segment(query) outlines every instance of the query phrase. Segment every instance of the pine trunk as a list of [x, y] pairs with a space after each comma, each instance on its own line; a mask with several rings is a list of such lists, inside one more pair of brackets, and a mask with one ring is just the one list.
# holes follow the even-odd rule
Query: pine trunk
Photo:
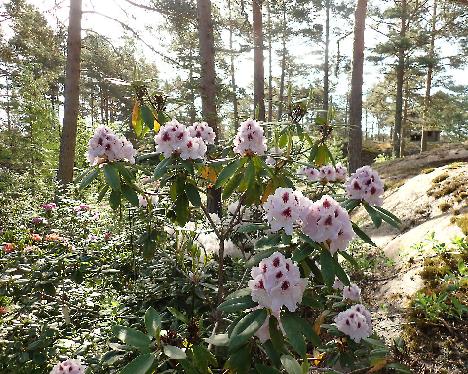
[[[434, 62], [433, 63], [434, 56], [435, 36], [436, 30], [437, 8], [437, 0], [434, 0], [433, 5], [433, 11], [431, 23], [430, 47], [428, 55], [429, 61], [427, 74], [426, 79], [425, 95], [424, 104], [424, 122], [428, 121], [427, 120], [427, 114], [429, 109], [431, 98], [431, 91]], [[427, 132], [426, 134], [424, 123], [421, 130], [421, 146], [420, 151], [423, 152], [427, 150]]]
[[79, 110], [79, 93], [80, 71], [81, 45], [81, 36], [82, 0], [70, 0], [69, 22], [67, 42], [67, 54], [64, 97], [64, 112], [63, 127], [60, 144], [59, 165], [57, 179], [62, 186], [71, 183], [73, 180], [77, 127], [78, 114]]
[[281, 70], [280, 82], [279, 93], [279, 99], [278, 106], [277, 121], [281, 121], [283, 113], [283, 109], [285, 82], [286, 58], [287, 49], [286, 46], [286, 8], [287, 7], [283, 6], [283, 18], [282, 25], [283, 29], [282, 42]]
[[393, 133], [393, 155], [396, 157], [401, 157], [400, 151], [401, 131], [403, 112], [403, 90], [405, 71], [405, 49], [403, 44], [403, 40], [406, 36], [406, 18], [407, 8], [406, 10], [407, 0], [402, 0], [401, 5], [402, 13], [401, 18], [400, 41], [400, 45], [398, 51], [398, 61], [396, 75], [397, 82], [396, 83], [396, 106]]
[[268, 122], [272, 122], [273, 99], [273, 89], [272, 82], [273, 78], [272, 73], [272, 36], [271, 13], [270, 4], [271, 3], [267, 2], [268, 22], [268, 64], [269, 68], [268, 85]]
[[[367, 0], [358, 0], [355, 12], [354, 41], [353, 52], [353, 68], [352, 72], [349, 117], [348, 148], [349, 171], [353, 172], [358, 168], [362, 166], [362, 96], [363, 76], [364, 54], [364, 39], [365, 23], [367, 7]], [[366, 137], [367, 135], [367, 126], [366, 128]]]
[[253, 0], [253, 28], [254, 50], [254, 109], [257, 119], [261, 121], [265, 121], [264, 85], [264, 67], [263, 44], [263, 35], [262, 12], [262, 6], [263, 0]]
[[329, 50], [330, 28], [330, 0], [326, 0], [325, 4], [326, 10], [326, 14], [325, 37], [325, 54], [324, 69], [323, 100], [323, 109], [328, 112], [329, 100]]
[[228, 0], [229, 20], [229, 39], [230, 61], [231, 87], [232, 93], [233, 115], [233, 128], [235, 132], [238, 126], [239, 119], [238, 108], [237, 89], [235, 75], [234, 50], [233, 52], [233, 30], [231, 0]]

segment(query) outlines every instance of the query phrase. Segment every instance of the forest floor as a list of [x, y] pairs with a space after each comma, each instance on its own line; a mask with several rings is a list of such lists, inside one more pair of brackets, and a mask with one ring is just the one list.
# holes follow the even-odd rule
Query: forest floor
[[[468, 324], [465, 318], [443, 318], [446, 304], [451, 304], [451, 298], [437, 288], [455, 273], [462, 281], [461, 289], [457, 288], [458, 299], [467, 301], [467, 272], [468, 246], [467, 242], [468, 226], [468, 143], [443, 145], [430, 151], [374, 165], [383, 179], [386, 187], [383, 206], [401, 219], [402, 226], [400, 231], [388, 225], [375, 229], [367, 219], [364, 211], [357, 211], [353, 218], [364, 225], [366, 231], [379, 247], [373, 249], [364, 247], [358, 250], [358, 258], [366, 270], [360, 274], [365, 301], [372, 306], [377, 333], [394, 346], [396, 356], [412, 368], [415, 373], [447, 373], [460, 374], [468, 372]], [[421, 314], [416, 313], [414, 307], [421, 293], [429, 298], [437, 294], [437, 301], [422, 305], [423, 310], [433, 318], [420, 318]], [[431, 272], [440, 271], [440, 265], [451, 262], [455, 264], [453, 269], [442, 274], [445, 278], [436, 286]], [[420, 300], [435, 300], [424, 298]]]

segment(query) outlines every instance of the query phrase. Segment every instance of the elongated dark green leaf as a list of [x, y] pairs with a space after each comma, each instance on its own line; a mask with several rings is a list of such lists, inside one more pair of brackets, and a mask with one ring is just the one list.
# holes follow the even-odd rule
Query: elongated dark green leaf
[[182, 313], [176, 309], [172, 307], [167, 307], [167, 308], [172, 315], [178, 319], [186, 324], [188, 323], [188, 318]]
[[241, 347], [241, 348], [230, 354], [228, 362], [228, 367], [234, 370], [231, 370], [235, 373], [243, 374], [248, 372], [251, 362], [251, 358], [250, 345], [245, 345]]
[[153, 176], [155, 180], [157, 180], [161, 178], [166, 172], [169, 165], [171, 165], [173, 161], [172, 157], [168, 158], [165, 158], [161, 161], [159, 163], [156, 167], [154, 171], [154, 175]]
[[321, 271], [323, 278], [324, 281], [326, 285], [330, 286], [333, 284], [335, 277], [335, 267], [334, 263], [333, 258], [328, 250], [322, 250], [322, 251], [319, 258], [320, 259]]
[[348, 213], [355, 209], [357, 206], [361, 204], [361, 200], [352, 199], [348, 199], [341, 204], [343, 208], [345, 208], [348, 212]]
[[400, 227], [401, 221], [394, 215], [390, 212], [383, 208], [375, 206], [376, 207], [373, 207], [384, 221], [388, 223], [392, 226], [398, 229], [400, 229]]
[[208, 338], [204, 338], [204, 341], [215, 346], [227, 346], [229, 342], [229, 338], [228, 334], [216, 334], [218, 335], [214, 335]]
[[272, 249], [264, 250], [264, 251], [257, 253], [251, 257], [247, 260], [246, 265], [247, 267], [251, 267], [256, 265], [263, 259], [270, 256], [272, 254], [277, 250], [274, 248]]
[[99, 169], [95, 168], [90, 172], [81, 180], [79, 188], [82, 189], [83, 189], [89, 186], [99, 174]]
[[261, 364], [256, 364], [255, 366], [255, 370], [260, 374], [280, 374], [282, 373], [278, 370], [272, 367]]
[[373, 223], [374, 223], [375, 227], [378, 228], [381, 226], [382, 222], [382, 218], [380, 214], [371, 206], [367, 204], [364, 204], [364, 206], [366, 210], [369, 214]]
[[306, 258], [313, 253], [317, 251], [317, 249], [310, 246], [311, 245], [303, 244], [294, 250], [291, 259], [295, 262], [300, 262], [304, 260]]
[[338, 253], [342, 256], [355, 268], [359, 268], [359, 264], [357, 262], [352, 256], [352, 255], [344, 251], [339, 251]]
[[187, 222], [189, 217], [189, 203], [185, 193], [177, 195], [176, 206], [176, 212], [177, 222], [178, 222], [180, 226], [184, 226]]
[[115, 167], [111, 164], [105, 164], [103, 168], [104, 175], [106, 180], [108, 184], [113, 190], [117, 190], [120, 191], [121, 187], [120, 182], [120, 178], [119, 173]]
[[343, 282], [345, 284], [343, 285], [349, 286], [350, 284], [349, 278], [348, 277], [346, 273], [339, 263], [335, 257], [332, 257], [334, 263], [334, 267], [335, 273], [339, 280]]
[[145, 105], [144, 104], [141, 108], [141, 115], [144, 122], [146, 126], [147, 126], [152, 130], [154, 127], [154, 117], [152, 111]]
[[121, 186], [121, 190], [124, 197], [134, 206], [139, 206], [139, 199], [137, 194], [133, 188], [129, 185], [125, 184]]
[[243, 173], [238, 173], [228, 181], [224, 187], [222, 195], [224, 199], [225, 199], [229, 198], [232, 194], [239, 186], [243, 178]]
[[230, 352], [233, 352], [237, 350], [249, 340], [262, 325], [267, 317], [267, 313], [265, 309], [259, 309], [249, 313], [240, 320], [234, 328], [230, 336], [229, 349]]
[[109, 196], [109, 203], [112, 209], [116, 209], [120, 206], [121, 200], [121, 192], [117, 190], [112, 190]]
[[114, 325], [112, 329], [113, 334], [119, 339], [128, 345], [135, 347], [141, 350], [148, 350], [149, 346], [151, 342], [150, 338], [145, 334], [135, 329], [128, 327], [118, 325]]
[[260, 238], [255, 244], [255, 249], [262, 249], [278, 245], [281, 241], [281, 235], [277, 233], [273, 234], [271, 234], [268, 236]]
[[299, 329], [297, 324], [294, 320], [294, 318], [291, 314], [283, 313], [281, 317], [281, 322], [289, 342], [294, 349], [301, 357], [305, 356], [306, 352], [306, 343], [302, 333]]
[[249, 160], [249, 162], [246, 169], [244, 178], [242, 184], [243, 188], [245, 184], [245, 189], [249, 189], [253, 187], [255, 180], [255, 167], [252, 160]]
[[228, 299], [222, 303], [218, 306], [218, 310], [219, 310], [226, 313], [231, 313], [248, 309], [255, 307], [258, 303], [253, 302], [251, 297], [250, 295], [246, 295], [241, 297]]
[[162, 322], [161, 316], [160, 315], [153, 307], [149, 307], [145, 313], [145, 324], [147, 331], [151, 336], [156, 337], [158, 336], [161, 328]]
[[155, 358], [153, 354], [149, 353], [148, 354], [144, 354], [137, 357], [127, 365], [123, 368], [120, 374], [147, 374], [151, 368], [153, 364]]
[[281, 367], [280, 354], [274, 347], [270, 339], [266, 341], [262, 345], [270, 360], [276, 368], [280, 368]]
[[318, 144], [316, 143], [312, 146], [308, 159], [308, 161], [312, 163], [313, 162], [314, 162], [316, 154], [317, 154], [318, 146]]
[[298, 316], [292, 315], [296, 329], [302, 333], [307, 339], [309, 341], [316, 346], [321, 345], [320, 338], [315, 332], [311, 324], [306, 320]]
[[301, 367], [295, 358], [289, 355], [285, 355], [281, 356], [281, 364], [282, 362], [284, 368], [288, 374], [304, 374], [302, 373], [302, 369]]
[[197, 366], [201, 371], [202, 373], [206, 373], [208, 374], [211, 370], [208, 369], [210, 365], [217, 365], [217, 361], [215, 357], [207, 348], [202, 345], [197, 345], [193, 347], [194, 360]]
[[99, 194], [97, 200], [99, 202], [101, 202], [107, 192], [109, 188], [110, 187], [106, 184], [104, 185], [103, 185], [99, 192]]
[[377, 246], [364, 231], [362, 231], [353, 221], [352, 223], [353, 231], [358, 235], [360, 239], [361, 239], [365, 242], [373, 246], [377, 247]]
[[263, 230], [267, 228], [268, 226], [269, 225], [258, 223], [250, 223], [252, 224], [248, 224], [240, 226], [237, 230], [237, 232], [244, 233], [249, 233], [254, 232], [259, 230]]
[[242, 164], [240, 159], [239, 161], [239, 159], [232, 162], [222, 169], [217, 178], [214, 188], [218, 188], [222, 186], [227, 183], [227, 182], [237, 171]]
[[198, 190], [193, 184], [189, 183], [188, 183], [186, 184], [185, 185], [185, 192], [186, 194], [188, 199], [193, 206], [198, 207], [201, 205], [201, 199], [200, 194]]
[[240, 289], [233, 292], [225, 297], [226, 301], [228, 299], [232, 299], [241, 297], [249, 295], [251, 295], [251, 291], [250, 287], [247, 287]]
[[282, 353], [287, 353], [287, 351], [284, 344], [284, 339], [283, 334], [279, 329], [277, 318], [270, 316], [269, 321], [269, 327], [270, 339], [273, 345], [277, 352]]
[[307, 243], [314, 248], [320, 251], [322, 248], [319, 243], [318, 243], [314, 241], [306, 235], [302, 233], [297, 234], [302, 241]]
[[187, 356], [185, 352], [181, 349], [175, 346], [169, 345], [165, 345], [163, 349], [165, 355], [172, 359], [181, 360], [186, 358]]

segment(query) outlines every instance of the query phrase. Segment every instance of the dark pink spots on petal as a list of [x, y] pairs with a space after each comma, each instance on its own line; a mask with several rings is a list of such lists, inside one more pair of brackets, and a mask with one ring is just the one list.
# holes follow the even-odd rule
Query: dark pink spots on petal
[[201, 131], [197, 131], [196, 133], [196, 137], [201, 137]]
[[373, 180], [369, 179], [365, 182], [366, 186], [368, 186], [373, 182], [371, 181]]
[[353, 185], [353, 188], [356, 190], [361, 190], [361, 187], [357, 181], [355, 181]]
[[100, 146], [103, 144], [103, 139], [101, 138], [99, 138], [98, 143]]
[[287, 262], [285, 266], [288, 271], [289, 271], [290, 267], [288, 263]]
[[330, 201], [327, 199], [326, 198], [323, 202], [323, 207], [325, 208], [329, 208], [331, 205]]
[[352, 318], [354, 318], [354, 313], [351, 313], [349, 317]]
[[170, 135], [166, 132], [165, 132], [162, 137], [162, 140], [165, 141], [170, 141], [171, 139]]
[[334, 213], [335, 217], [338, 217], [339, 213], [339, 211], [337, 208]]
[[264, 288], [263, 280], [259, 280], [257, 287], [257, 288], [261, 289], [265, 289]]
[[280, 259], [281, 258], [277, 257], [273, 260], [273, 265], [274, 267], [278, 267], [280, 264]]
[[284, 203], [287, 203], [289, 200], [289, 194], [288, 192], [284, 192], [282, 196], [282, 199]]
[[284, 274], [280, 271], [276, 274], [276, 278], [278, 279], [282, 277], [283, 275]]
[[263, 264], [263, 268], [262, 269], [263, 273], [266, 273], [267, 269], [267, 265], [265, 264]]
[[373, 185], [370, 190], [370, 191], [372, 195], [376, 193], [376, 189]]
[[192, 141], [188, 141], [190, 142], [187, 142], [187, 148], [192, 148], [193, 146], [193, 145]]
[[177, 137], [180, 141], [184, 136], [184, 133], [182, 132], [180, 132], [177, 136]]
[[292, 211], [290, 207], [288, 207], [288, 208], [282, 211], [282, 215], [285, 217], [291, 218], [292, 214]]
[[348, 319], [346, 321], [346, 325], [348, 325], [349, 327], [350, 323]]
[[333, 223], [332, 217], [330, 216], [328, 216], [324, 223], [326, 225], [331, 226]]
[[290, 285], [288, 281], [284, 281], [281, 286], [282, 290], [286, 290], [288, 289]]
[[360, 328], [361, 328], [361, 324], [362, 323], [358, 322], [357, 327]]

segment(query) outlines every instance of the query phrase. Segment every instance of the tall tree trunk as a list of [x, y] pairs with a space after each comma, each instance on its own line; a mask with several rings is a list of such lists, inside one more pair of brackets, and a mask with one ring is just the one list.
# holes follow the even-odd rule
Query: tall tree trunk
[[193, 77], [194, 64], [193, 61], [193, 51], [194, 50], [190, 49], [190, 55], [189, 76], [189, 80], [190, 86], [189, 91], [190, 99], [189, 110], [190, 122], [193, 124], [196, 120], [195, 96], [195, 83]]
[[401, 0], [401, 18], [400, 41], [400, 45], [398, 49], [398, 61], [396, 75], [397, 80], [396, 91], [396, 104], [394, 125], [393, 134], [393, 154], [396, 158], [401, 156], [400, 152], [401, 132], [403, 109], [403, 90], [405, 71], [405, 48], [403, 44], [403, 40], [406, 36], [407, 23], [407, 0]]
[[[219, 141], [222, 134], [218, 125], [217, 111], [216, 106], [216, 87], [215, 83], [216, 77], [214, 55], [215, 55], [213, 29], [213, 24], [211, 10], [211, 0], [197, 0], [197, 6], [199, 38], [200, 60], [201, 69], [200, 84], [200, 91], [202, 103], [202, 114], [203, 118], [213, 129], [216, 135], [216, 140]], [[221, 214], [221, 189], [216, 189], [210, 188], [207, 192], [207, 206], [208, 212], [213, 213]]]
[[285, 82], [286, 58], [287, 51], [286, 44], [286, 37], [287, 39], [286, 30], [286, 8], [283, 4], [283, 15], [282, 26], [283, 30], [282, 37], [282, 45], [281, 68], [280, 84], [279, 91], [279, 99], [278, 106], [277, 121], [281, 121], [283, 113], [283, 109]]
[[[365, 23], [367, 7], [367, 0], [358, 0], [355, 12], [354, 41], [353, 50], [353, 66], [351, 84], [350, 107], [349, 129], [348, 136], [348, 153], [349, 171], [353, 172], [362, 165], [362, 96], [363, 76], [364, 54], [364, 39]], [[367, 135], [367, 126], [366, 128], [366, 137]]]
[[269, 70], [268, 75], [269, 73], [268, 80], [268, 100], [267, 98], [268, 104], [268, 122], [272, 122], [273, 99], [273, 89], [272, 82], [273, 78], [272, 73], [272, 33], [271, 14], [270, 3], [271, 2], [267, 1], [268, 25], [268, 62]]
[[231, 4], [231, 0], [228, 0], [229, 20], [229, 39], [230, 61], [231, 87], [232, 92], [233, 114], [233, 128], [236, 132], [238, 125], [239, 121], [238, 106], [237, 89], [235, 77], [235, 66], [233, 46], [233, 25]]
[[61, 185], [66, 185], [73, 181], [77, 127], [79, 104], [80, 61], [81, 55], [81, 36], [82, 0], [70, 0], [69, 23], [67, 41], [67, 54], [65, 84], [64, 99], [64, 112], [63, 127], [60, 145], [59, 165], [57, 178]]
[[264, 85], [264, 67], [263, 44], [263, 35], [262, 12], [262, 6], [263, 0], [253, 0], [253, 29], [254, 51], [254, 110], [256, 114], [258, 110], [257, 120], [265, 121]]
[[437, 9], [437, 0], [433, 0], [433, 12], [431, 22], [430, 49], [429, 48], [428, 59], [429, 61], [428, 65], [428, 69], [426, 77], [425, 95], [424, 102], [424, 114], [423, 123], [421, 131], [421, 144], [420, 151], [423, 152], [427, 150], [427, 134], [425, 130], [425, 124], [427, 128], [426, 122], [428, 121], [427, 116], [431, 100], [431, 91], [434, 62], [433, 63], [434, 55], [435, 37], [436, 31]]
[[324, 81], [323, 90], [324, 88], [323, 97], [323, 109], [328, 112], [329, 100], [329, 52], [330, 30], [330, 0], [325, 1], [326, 14], [325, 37], [325, 50], [324, 73]]
[[409, 80], [408, 78], [405, 80], [404, 99], [403, 114], [401, 131], [400, 140], [400, 156], [404, 156], [404, 153], [406, 144], [406, 140], [408, 129], [408, 111], [409, 89]]

